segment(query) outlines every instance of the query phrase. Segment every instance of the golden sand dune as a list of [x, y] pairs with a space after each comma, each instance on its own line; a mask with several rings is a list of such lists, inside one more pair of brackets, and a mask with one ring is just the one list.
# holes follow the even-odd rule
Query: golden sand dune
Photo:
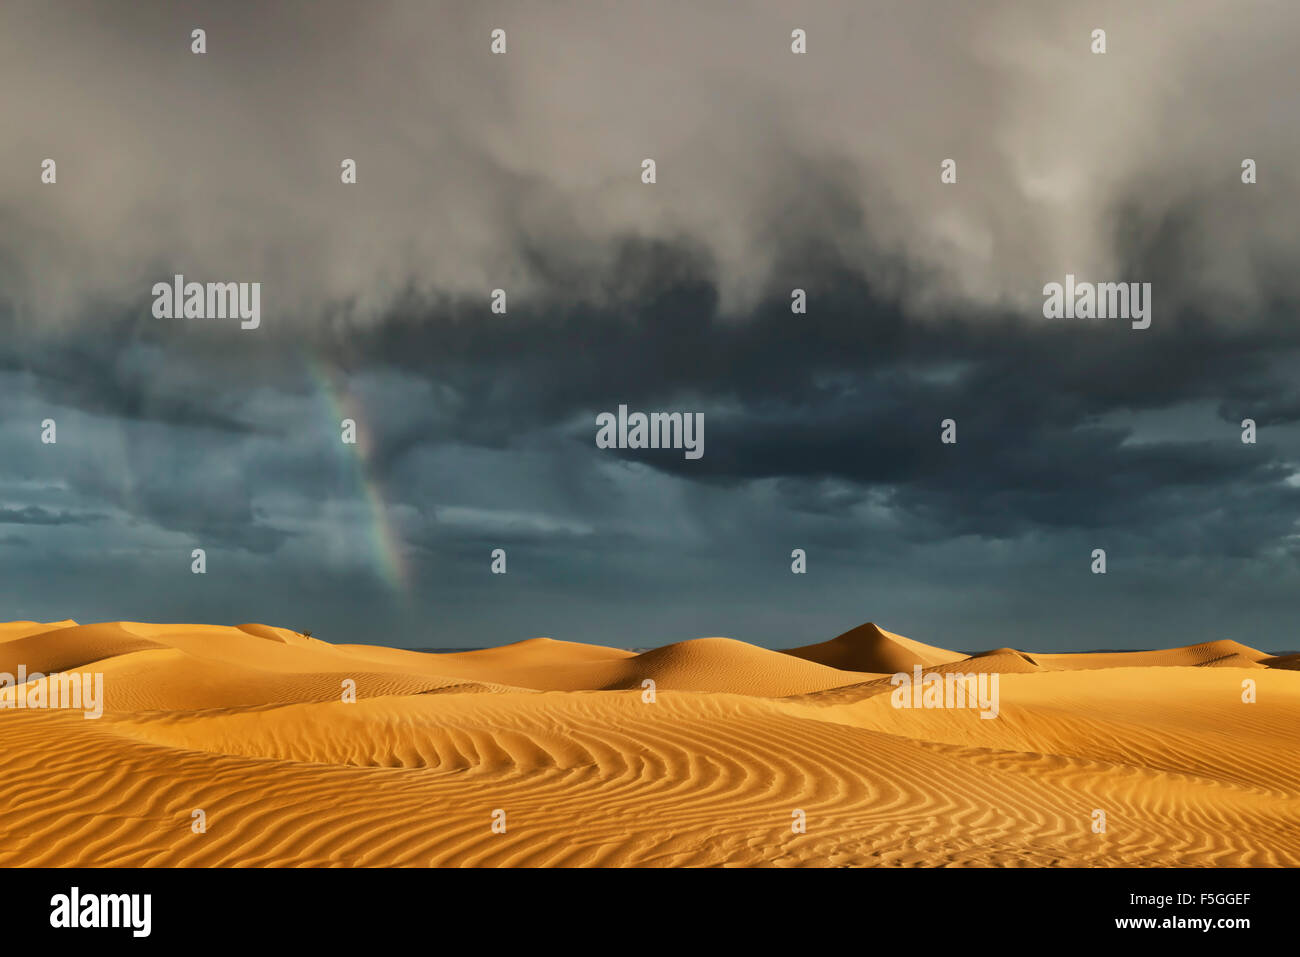
[[20, 665], [24, 665], [29, 673], [75, 670], [89, 664], [139, 650], [166, 647], [126, 630], [120, 622], [95, 625], [64, 627], [11, 637], [0, 643], [0, 672], [15, 673]]
[[639, 689], [647, 679], [679, 691], [726, 692], [767, 696], [781, 696], [828, 688], [876, 675], [852, 674], [811, 662], [792, 659], [785, 654], [725, 638], [704, 638], [675, 643], [639, 655], [624, 650], [537, 638], [498, 648], [451, 654], [428, 654], [360, 646], [341, 646], [361, 657], [402, 669], [480, 681], [490, 681], [541, 691], [562, 691]]
[[[573, 690], [599, 681], [603, 666], [635, 657], [631, 651], [541, 638], [534, 638], [501, 647], [461, 653], [433, 654], [363, 645], [343, 645], [337, 647], [355, 656], [404, 671], [451, 676], [471, 680], [484, 680], [540, 690]], [[585, 671], [592, 677], [580, 677]]]
[[600, 676], [598, 685], [586, 681], [582, 686], [608, 690], [640, 687], [647, 677], [666, 689], [697, 692], [724, 692], [767, 697], [777, 697], [834, 687], [849, 681], [871, 677], [857, 672], [847, 672], [726, 638], [705, 638], [671, 644], [622, 661]]
[[786, 650], [786, 654], [823, 664], [838, 669], [864, 672], [891, 673], [910, 669], [917, 664], [926, 667], [962, 660], [965, 655], [924, 644], [884, 630], [871, 621], [823, 643]]
[[0, 623], [0, 642], [29, 635], [44, 633], [66, 627], [76, 626], [77, 622], [70, 620], [65, 620], [58, 622], [45, 623], [33, 621], [14, 621], [6, 623]]
[[1300, 653], [1293, 653], [1284, 655], [1260, 659], [1257, 663], [1267, 667], [1291, 670], [1300, 670]]
[[[840, 865], [1300, 865], [1300, 679], [1293, 660], [1224, 641], [1156, 652], [1056, 656], [1003, 648], [970, 658], [865, 625], [828, 642], [782, 654], [720, 637], [680, 642], [645, 653], [541, 639], [478, 652], [434, 654], [324, 642], [271, 626], [21, 623], [0, 626], [0, 657], [34, 670], [74, 669], [104, 674], [104, 716], [88, 721], [80, 711], [12, 708], [22, 689], [7, 688], [0, 716], [0, 810], [7, 825], [0, 862], [9, 865]], [[938, 673], [998, 674], [998, 717], [963, 708], [895, 708], [889, 674], [917, 666]], [[505, 814], [505, 833], [492, 831], [495, 811]], [[1092, 830], [1097, 811], [1105, 813], [1105, 833]], [[202, 834], [191, 827], [200, 809], [207, 824]]]
[[1261, 666], [1268, 655], [1235, 641], [1224, 639], [1178, 648], [1151, 651], [1075, 654], [1046, 654], [1033, 656], [1039, 663], [1051, 670], [1132, 667], [1207, 666], [1251, 667]]

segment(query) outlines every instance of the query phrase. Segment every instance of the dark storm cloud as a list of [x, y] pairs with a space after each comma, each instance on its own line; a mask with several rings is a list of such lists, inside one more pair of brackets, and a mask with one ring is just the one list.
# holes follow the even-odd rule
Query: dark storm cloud
[[220, 406], [229, 402], [218, 390], [205, 387], [214, 371], [210, 364], [194, 364], [196, 379], [178, 384], [172, 394], [167, 393], [165, 384], [160, 385], [155, 371], [147, 362], [128, 370], [105, 361], [124, 352], [119, 341], [103, 338], [93, 343], [81, 342], [71, 347], [43, 345], [38, 352], [27, 352], [0, 367], [6, 371], [20, 371], [29, 375], [37, 393], [51, 401], [96, 415], [239, 433], [259, 432], [261, 427], [220, 411]]
[[[392, 323], [366, 343], [377, 363], [405, 366], [456, 392], [464, 409], [453, 434], [460, 441], [499, 445], [538, 430], [563, 427], [575, 444], [591, 443], [596, 413], [616, 407], [705, 410], [709, 453], [699, 462], [656, 452], [622, 454], [684, 478], [733, 483], [765, 478], [836, 479], [863, 487], [896, 488], [891, 504], [914, 514], [916, 533], [1014, 535], [1041, 525], [1139, 529], [1183, 516], [1199, 521], [1187, 498], [1212, 497], [1233, 486], [1244, 511], [1295, 513], [1299, 489], [1285, 483], [1294, 470], [1276, 448], [1247, 453], [1240, 441], [1239, 420], [1207, 413], [1191, 425], [1195, 440], [1129, 445], [1131, 429], [1097, 424], [1109, 415], [1236, 396], [1235, 403], [1272, 421], [1272, 391], [1284, 402], [1293, 389], [1275, 373], [1279, 358], [1295, 362], [1300, 341], [1295, 323], [1259, 317], [1242, 332], [1189, 313], [1139, 335], [1124, 326], [1057, 326], [1008, 318], [910, 324], [861, 282], [843, 276], [813, 298], [813, 315], [792, 322], [782, 301], [758, 308], [747, 323], [728, 323], [716, 312], [716, 290], [682, 268], [666, 268], [627, 298], [641, 305], [615, 314], [513, 315], [485, 329], [453, 315]], [[386, 443], [375, 465], [383, 472], [422, 442], [446, 441], [453, 433], [415, 427]], [[939, 422], [950, 417], [958, 421], [960, 441], [955, 448], [938, 444]], [[1287, 532], [1273, 522], [1252, 527], [1261, 548]], [[663, 249], [646, 258], [670, 259]]]
[[0, 524], [45, 525], [79, 525], [101, 521], [106, 517], [101, 514], [79, 514], [57, 513], [35, 506], [27, 506], [20, 508], [0, 508]]

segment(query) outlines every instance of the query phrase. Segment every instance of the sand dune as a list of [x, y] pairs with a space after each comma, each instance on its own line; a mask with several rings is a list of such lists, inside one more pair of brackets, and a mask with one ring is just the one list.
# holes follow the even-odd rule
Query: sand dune
[[135, 651], [166, 647], [141, 636], [127, 631], [120, 622], [95, 625], [64, 627], [27, 634], [0, 642], [0, 672], [15, 673], [20, 665], [25, 665], [27, 672], [47, 672], [71, 670]]
[[537, 638], [494, 649], [450, 654], [432, 654], [341, 645], [360, 657], [423, 673], [494, 682], [541, 691], [619, 690], [641, 687], [646, 678], [677, 691], [726, 692], [767, 696], [780, 696], [833, 687], [875, 675], [848, 673], [812, 662], [794, 660], [784, 654], [725, 638], [704, 638], [675, 643], [639, 655], [624, 650]]
[[1224, 639], [1179, 648], [1151, 651], [1074, 654], [1054, 654], [1034, 655], [1035, 659], [1046, 668], [1053, 670], [1064, 670], [1129, 667], [1213, 666], [1248, 667], [1262, 666], [1268, 655], [1233, 640]]
[[61, 628], [77, 626], [77, 622], [70, 620], [65, 620], [58, 622], [45, 623], [33, 621], [16, 621], [5, 623], [0, 623], [0, 642], [29, 635], [44, 633]]
[[916, 664], [926, 667], [957, 661], [966, 658], [962, 654], [927, 645], [884, 630], [869, 622], [825, 642], [787, 650], [786, 654], [843, 670], [864, 672], [891, 673], [909, 670]]
[[[0, 709], [0, 802], [7, 824], [0, 862], [9, 865], [1097, 865], [1300, 865], [1300, 680], [1294, 655], [1271, 656], [1230, 640], [1153, 652], [1060, 655], [1001, 648], [970, 657], [864, 625], [827, 642], [779, 653], [721, 637], [681, 641], [644, 653], [539, 638], [474, 653], [434, 654], [325, 642], [268, 625], [0, 624], [0, 671], [88, 670], [104, 674], [104, 717], [87, 721], [78, 710]], [[889, 675], [915, 665], [933, 673], [997, 673], [1001, 703], [995, 720], [968, 709], [894, 708]], [[496, 809], [506, 812], [506, 833], [491, 830]], [[1096, 809], [1106, 813], [1106, 833], [1091, 830]], [[191, 829], [196, 808], [207, 816], [204, 834]], [[806, 815], [806, 834], [791, 830], [796, 810]], [[1256, 702], [1243, 702], [1243, 681], [1253, 682]], [[355, 702], [342, 700], [344, 681], [355, 685]], [[6, 689], [8, 704], [27, 689]]]

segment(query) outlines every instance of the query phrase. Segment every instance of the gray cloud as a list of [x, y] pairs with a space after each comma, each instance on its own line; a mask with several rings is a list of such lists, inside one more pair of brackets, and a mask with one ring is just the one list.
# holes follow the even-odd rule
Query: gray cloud
[[79, 525], [103, 520], [105, 516], [97, 514], [84, 514], [56, 513], [37, 506], [29, 506], [19, 508], [0, 508], [0, 524], [45, 525]]
[[[1296, 585], [1300, 442], [1296, 111], [1288, 90], [1300, 14], [1281, 6], [1070, 4], [745, 4], [255, 4], [12, 2], [0, 18], [0, 363], [0, 521], [29, 527], [0, 543], [29, 551], [0, 588], [15, 617], [267, 620], [337, 638], [419, 645], [508, 641], [537, 634], [641, 645], [715, 632], [781, 645], [821, 639], [866, 618], [954, 647], [1115, 647], [1224, 637], [1280, 648], [1289, 641]], [[595, 415], [620, 405], [704, 412], [708, 451], [703, 459], [595, 450]], [[1066, 275], [1153, 282], [1153, 327], [1043, 321], [1041, 286]], [[179, 271], [191, 279], [263, 282], [263, 328], [152, 319], [149, 287]], [[1104, 579], [1086, 573], [1091, 548], [1107, 547], [1113, 571]], [[789, 574], [791, 548], [810, 549], [810, 575]], [[492, 547], [509, 549], [509, 575], [487, 574]], [[189, 549], [209, 549], [209, 575], [189, 575]], [[488, 31], [507, 28], [511, 52], [490, 56]], [[940, 419], [958, 420], [958, 445], [938, 443]], [[356, 418], [362, 442], [339, 443], [341, 418]], [[789, 314], [794, 286], [809, 291], [809, 315]], [[342, 158], [358, 160], [358, 185], [337, 182]], [[939, 184], [939, 160], [958, 160], [958, 184]], [[794, 26], [808, 29], [809, 54], [788, 52]], [[1091, 56], [1088, 35], [1105, 27], [1111, 52]], [[40, 444], [38, 423], [57, 418], [59, 444]], [[494, 287], [509, 291], [508, 315], [486, 309]], [[1239, 183], [1242, 158], [1259, 161], [1259, 184]], [[57, 186], [37, 180], [46, 155], [59, 161]], [[208, 30], [208, 54], [188, 52], [193, 27]], [[655, 187], [638, 182], [642, 158], [659, 162]], [[1241, 419], [1257, 420], [1259, 444], [1240, 443]]]
[[[196, 276], [264, 278], [275, 323], [316, 326], [327, 311], [343, 321], [381, 319], [407, 295], [483, 297], [502, 285], [520, 301], [609, 304], [622, 237], [691, 242], [707, 260], [725, 312], [743, 314], [771, 288], [790, 286], [776, 265], [786, 243], [815, 241], [920, 315], [978, 304], [1034, 310], [1042, 283], [1067, 272], [1105, 276], [1143, 267], [1134, 248], [1169, 248], [1171, 235], [1196, 267], [1160, 289], [1162, 304], [1211, 302], [1226, 309], [1258, 305], [1261, 286], [1295, 288], [1288, 264], [1297, 249], [1294, 106], [1273, 91], [1287, 88], [1300, 13], [1274, 4], [1231, 9], [1209, 1], [1180, 3], [1176, 17], [1109, 1], [1080, 12], [1073, 4], [890, 4], [883, 12], [846, 3], [748, 3], [742, 17], [730, 4], [524, 4], [336, 3], [233, 4], [144, 2], [111, 14], [95, 3], [8, 4], [0, 50], [5, 117], [18, 132], [0, 149], [13, 175], [0, 192], [10, 296], [45, 319], [78, 313], [97, 297], [146, 305], [148, 284], [175, 269]], [[58, 188], [41, 190], [35, 176], [45, 155], [63, 160]], [[1258, 187], [1242, 189], [1238, 163], [1248, 155], [1262, 164]], [[513, 39], [507, 56], [488, 54], [488, 32], [502, 25]], [[358, 160], [360, 184], [347, 190], [337, 182], [342, 157]], [[651, 190], [637, 180], [645, 156], [658, 160], [661, 181]], [[788, 35], [795, 24], [809, 31], [809, 54], [792, 56]], [[958, 160], [958, 185], [939, 187], [939, 160]], [[188, 34], [198, 25], [208, 31], [209, 53], [191, 55]], [[1088, 53], [1090, 31], [1107, 28], [1110, 53]], [[26, 95], [32, 77], [46, 77], [40, 96]], [[898, 274], [900, 257], [922, 283]]]

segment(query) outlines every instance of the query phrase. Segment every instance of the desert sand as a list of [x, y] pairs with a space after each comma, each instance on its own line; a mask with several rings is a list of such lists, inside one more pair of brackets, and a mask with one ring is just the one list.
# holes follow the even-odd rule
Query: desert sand
[[[431, 654], [364, 645], [334, 645], [278, 627], [61, 622], [0, 624], [0, 672], [102, 672], [103, 717], [87, 720], [80, 711], [14, 707], [25, 687], [6, 687], [0, 712], [0, 864], [107, 866], [749, 865], [1200, 866], [1300, 864], [1300, 678], [1296, 655], [1275, 657], [1226, 639], [1150, 653], [1038, 654], [1005, 647], [971, 657], [865, 625], [825, 642], [781, 653], [721, 637], [681, 641], [645, 653], [538, 638], [480, 652]], [[1000, 709], [992, 721], [969, 709], [899, 709], [892, 705], [890, 675], [917, 666], [932, 672], [997, 673]], [[1257, 701], [1242, 702], [1245, 679], [1253, 679]], [[356, 701], [343, 701], [344, 680], [355, 681]], [[505, 833], [493, 832], [496, 810], [505, 813]], [[1097, 810], [1105, 812], [1106, 832], [1093, 832]], [[796, 810], [804, 813], [806, 833], [795, 833]]]

